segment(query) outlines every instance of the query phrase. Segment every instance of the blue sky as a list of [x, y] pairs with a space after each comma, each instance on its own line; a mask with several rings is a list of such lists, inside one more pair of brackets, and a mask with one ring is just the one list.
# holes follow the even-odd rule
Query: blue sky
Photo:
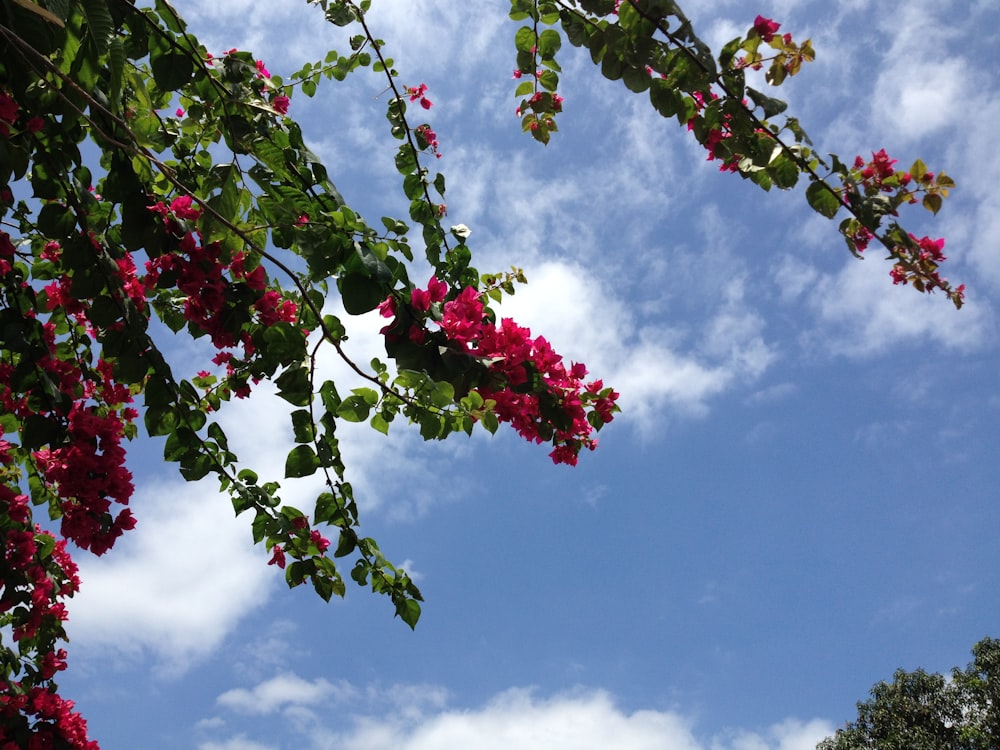
[[[523, 267], [530, 281], [502, 309], [621, 390], [624, 413], [601, 434], [601, 446], [575, 469], [550, 464], [545, 451], [505, 433], [428, 445], [400, 424], [386, 439], [364, 424], [344, 432], [343, 444], [367, 533], [416, 576], [427, 600], [415, 633], [393, 618], [389, 603], [356, 588], [327, 606], [306, 590], [288, 591], [210, 481], [186, 485], [158, 460], [159, 445], [132, 446], [139, 526], [104, 559], [81, 559], [83, 590], [70, 604], [71, 667], [61, 682], [106, 750], [375, 750], [526, 749], [805, 750], [855, 714], [854, 703], [898, 667], [943, 670], [968, 662], [973, 642], [998, 632], [1000, 450], [997, 327], [1000, 298], [1000, 217], [993, 198], [1000, 176], [994, 129], [1000, 118], [1000, 9], [995, 2], [684, 2], [683, 7], [713, 48], [744, 32], [758, 12], [774, 18], [798, 39], [813, 38], [818, 60], [780, 90], [820, 149], [848, 159], [883, 148], [905, 165], [918, 156], [959, 183], [937, 220], [916, 207], [903, 219], [913, 233], [947, 237], [946, 277], [969, 288], [966, 309], [891, 284], [886, 261], [851, 259], [833, 224], [810, 211], [802, 194], [765, 193], [708, 163], [696, 143], [569, 48], [563, 50], [565, 113], [547, 149], [523, 136], [513, 112], [513, 32], [502, 3], [376, 0], [369, 19], [408, 85], [426, 82], [448, 182], [449, 221], [468, 224], [481, 271]], [[344, 195], [370, 218], [406, 215], [377, 76], [361, 73], [290, 105]], [[176, 2], [210, 49], [250, 48], [281, 76], [347, 42], [301, 0]], [[246, 463], [278, 477], [291, 439], [282, 401], [264, 396], [233, 407], [225, 422]], [[379, 353], [378, 319], [356, 320], [349, 350], [362, 362]], [[179, 344], [173, 355], [193, 372], [208, 358], [204, 349]], [[315, 484], [288, 485], [286, 500], [302, 508]], [[347, 379], [343, 366], [330, 360], [328, 372]]]

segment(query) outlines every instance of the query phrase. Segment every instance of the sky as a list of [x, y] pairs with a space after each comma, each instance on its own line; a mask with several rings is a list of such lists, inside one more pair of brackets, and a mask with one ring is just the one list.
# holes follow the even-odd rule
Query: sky
[[[851, 258], [834, 224], [808, 209], [802, 190], [766, 193], [707, 162], [694, 140], [567, 45], [561, 54], [565, 111], [547, 148], [522, 135], [514, 111], [514, 31], [503, 3], [375, 0], [368, 20], [408, 86], [426, 82], [448, 186], [448, 222], [467, 225], [480, 271], [523, 267], [529, 281], [501, 309], [621, 391], [622, 411], [576, 468], [552, 465], [545, 450], [504, 432], [427, 444], [401, 423], [386, 438], [365, 425], [351, 425], [341, 439], [366, 533], [413, 575], [427, 600], [415, 632], [393, 617], [391, 604], [350, 583], [346, 599], [325, 604], [306, 588], [290, 591], [211, 480], [186, 485], [161, 459], [158, 442], [130, 445], [138, 526], [105, 558], [79, 557], [84, 588], [70, 603], [70, 667], [59, 682], [105, 750], [450, 750], [454, 748], [546, 750], [808, 750], [856, 714], [855, 703], [898, 668], [945, 671], [968, 662], [975, 641], [1000, 634], [998, 314], [1000, 310], [1000, 217], [994, 198], [1000, 174], [994, 127], [1000, 120], [1000, 4], [993, 0], [683, 2], [697, 30], [716, 50], [763, 13], [799, 39], [812, 38], [818, 59], [778, 91], [821, 151], [849, 159], [884, 148], [904, 166], [919, 157], [959, 185], [936, 218], [916, 206], [902, 218], [911, 232], [947, 238], [945, 276], [968, 287], [966, 308], [892, 284], [882, 257]], [[380, 215], [406, 216], [379, 76], [363, 71], [290, 106], [345, 198], [377, 226]], [[284, 77], [348, 42], [301, 0], [177, 0], [175, 5], [209, 49], [248, 48]], [[261, 475], [279, 478], [291, 438], [284, 403], [263, 391], [222, 416], [235, 448]], [[353, 319], [348, 351], [361, 363], [380, 353], [377, 318]], [[179, 340], [170, 349], [181, 369], [199, 370], [209, 353]], [[307, 508], [314, 481], [286, 484], [285, 502]], [[323, 369], [341, 383], [351, 375], [332, 358]]]

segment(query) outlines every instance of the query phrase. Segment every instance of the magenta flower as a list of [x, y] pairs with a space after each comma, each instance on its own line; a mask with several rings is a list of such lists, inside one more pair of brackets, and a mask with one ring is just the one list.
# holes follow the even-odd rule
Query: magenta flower
[[758, 15], [755, 20], [753, 25], [753, 29], [764, 42], [771, 42], [775, 34], [780, 27], [780, 23], [774, 21]]
[[281, 93], [272, 98], [271, 103], [273, 107], [279, 114], [283, 115], [287, 114], [289, 106], [289, 98]]

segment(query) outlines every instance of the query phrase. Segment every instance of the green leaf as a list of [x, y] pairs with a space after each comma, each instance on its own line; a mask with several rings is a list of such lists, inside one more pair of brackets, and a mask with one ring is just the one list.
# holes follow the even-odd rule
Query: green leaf
[[216, 467], [216, 462], [212, 457], [206, 454], [201, 453], [187, 456], [181, 459], [179, 471], [186, 481], [197, 481], [203, 478]]
[[87, 21], [90, 37], [95, 46], [96, 51], [100, 55], [104, 54], [108, 49], [113, 32], [113, 23], [108, 0], [83, 0], [82, 5]]
[[357, 535], [351, 530], [341, 530], [337, 548], [334, 554], [336, 558], [347, 556], [353, 552], [357, 545]]
[[795, 186], [799, 177], [799, 168], [792, 158], [791, 159], [783, 149], [779, 149], [769, 165], [768, 164], [767, 170], [772, 178], [774, 185], [782, 189], [789, 189]]
[[309, 445], [297, 445], [291, 450], [286, 459], [285, 468], [285, 478], [299, 478], [313, 475], [320, 465], [320, 461], [312, 447]]
[[158, 55], [152, 60], [151, 67], [155, 83], [162, 91], [174, 91], [183, 87], [190, 79], [194, 72], [193, 62], [188, 55], [175, 52]]
[[337, 416], [342, 418], [350, 422], [362, 422], [367, 420], [371, 407], [364, 397], [357, 395], [353, 395], [343, 399], [336, 412]]
[[312, 443], [315, 439], [316, 434], [314, 425], [309, 411], [305, 409], [301, 409], [292, 412], [291, 417], [295, 442], [300, 443]]
[[362, 399], [367, 404], [370, 406], [375, 406], [379, 400], [379, 395], [377, 391], [371, 388], [365, 387], [361, 387], [352, 389], [352, 393]]
[[375, 413], [370, 420], [370, 424], [375, 430], [387, 436], [389, 432], [389, 422], [383, 417], [381, 413]]
[[515, 45], [517, 50], [526, 53], [530, 53], [536, 44], [536, 37], [534, 32], [529, 26], [522, 26], [517, 31], [515, 35]]
[[557, 74], [551, 70], [544, 70], [538, 78], [539, 84], [547, 91], [552, 92], [557, 91], [559, 79]]
[[755, 106], [762, 109], [765, 119], [773, 117], [785, 111], [788, 105], [785, 101], [770, 97], [748, 86], [746, 92], [749, 97], [754, 103]]
[[60, 239], [72, 236], [76, 225], [76, 218], [72, 211], [66, 206], [58, 203], [46, 203], [40, 210], [38, 216], [38, 230], [47, 237], [54, 239]]
[[823, 182], [819, 182], [813, 181], [806, 190], [806, 196], [810, 206], [817, 212], [826, 217], [832, 219], [837, 213], [842, 205], [828, 186]]
[[910, 166], [909, 173], [912, 179], [917, 181], [921, 181], [928, 171], [926, 164], [920, 159], [918, 159]]
[[684, 97], [677, 89], [669, 84], [666, 80], [657, 78], [652, 81], [649, 94], [651, 103], [658, 113], [664, 117], [669, 118], [684, 110]]
[[492, 411], [484, 411], [481, 417], [481, 422], [486, 430], [492, 434], [496, 433], [499, 427], [499, 422], [496, 414]]
[[291, 404], [297, 406], [305, 406], [310, 403], [312, 396], [312, 389], [309, 377], [311, 372], [305, 367], [293, 367], [286, 370], [274, 381], [278, 388], [278, 395]]
[[254, 485], [258, 482], [258, 477], [257, 473], [250, 469], [245, 468], [239, 471], [237, 478], [238, 480], [247, 484], [248, 485]]
[[421, 614], [421, 608], [418, 602], [412, 599], [401, 599], [396, 604], [396, 613], [411, 629], [415, 629], [415, 626]]
[[551, 59], [561, 47], [561, 37], [559, 33], [552, 29], [546, 29], [538, 36], [537, 51], [542, 59]]
[[357, 273], [346, 275], [338, 279], [337, 283], [340, 290], [345, 310], [351, 315], [361, 315], [374, 309], [388, 296], [388, 290], [380, 283], [371, 277]]
[[644, 68], [629, 67], [624, 70], [622, 78], [625, 85], [629, 90], [635, 93], [641, 93], [650, 87], [651, 83], [651, 78]]
[[357, 582], [359, 586], [364, 586], [367, 582], [368, 575], [370, 571], [370, 565], [365, 559], [358, 559], [351, 573], [351, 578]]
[[124, 43], [121, 37], [116, 36], [111, 39], [109, 51], [109, 65], [110, 71], [108, 96], [110, 101], [113, 114], [117, 115], [121, 114], [121, 99], [123, 79], [125, 64], [125, 52]]
[[240, 204], [241, 191], [238, 182], [238, 171], [234, 168], [228, 165], [221, 191], [208, 200], [208, 205], [219, 216], [218, 220], [211, 212], [206, 212], [202, 217], [201, 227], [205, 242], [226, 239], [232, 235], [231, 225], [236, 219]]
[[936, 215], [942, 206], [943, 201], [941, 196], [936, 193], [929, 193], [924, 196], [922, 202], [922, 206]]
[[56, 420], [37, 414], [31, 414], [25, 417], [21, 431], [21, 444], [24, 450], [31, 451], [37, 450], [46, 445], [54, 444], [62, 435], [62, 429]]
[[448, 406], [454, 402], [455, 398], [455, 391], [454, 387], [450, 382], [444, 381], [435, 382], [431, 393], [431, 401], [435, 406], [442, 407]]

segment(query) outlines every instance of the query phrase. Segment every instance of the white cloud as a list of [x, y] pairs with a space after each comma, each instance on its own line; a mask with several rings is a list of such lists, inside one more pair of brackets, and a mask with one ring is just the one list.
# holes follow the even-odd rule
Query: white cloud
[[[817, 742], [834, 731], [828, 722], [817, 720], [806, 722], [790, 719], [762, 730], [730, 730], [707, 740], [698, 737], [692, 720], [675, 711], [650, 709], [627, 712], [618, 706], [612, 696], [604, 691], [579, 689], [545, 698], [531, 688], [513, 688], [500, 693], [479, 708], [447, 708], [444, 692], [425, 686], [396, 686], [386, 691], [370, 690], [367, 697], [375, 712], [357, 714], [341, 703], [327, 715], [335, 716], [334, 723], [297, 726], [302, 738], [295, 745], [314, 750], [452, 750], [456, 748], [475, 748], [479, 750], [649, 750], [813, 750]], [[293, 695], [301, 690], [301, 685], [292, 687]]]
[[277, 746], [268, 744], [262, 744], [248, 739], [242, 734], [221, 742], [207, 742], [198, 744], [198, 750], [277, 750]]
[[762, 733], [752, 732], [744, 730], [726, 733], [725, 739], [713, 740], [710, 750], [814, 750], [819, 740], [833, 734], [833, 729], [828, 722], [814, 719], [808, 722], [803, 722], [793, 719], [789, 719], [770, 727]]
[[811, 304], [825, 327], [814, 333], [814, 345], [829, 353], [856, 356], [867, 356], [886, 351], [888, 347], [930, 342], [952, 350], [969, 350], [984, 344], [992, 327], [990, 308], [972, 301], [959, 311], [939, 294], [921, 294], [911, 288], [892, 287], [888, 282], [888, 265], [874, 257], [861, 262], [848, 258], [838, 274], [826, 276], [814, 289]]
[[[761, 374], [772, 361], [774, 355], [761, 336], [763, 321], [743, 306], [742, 284], [732, 281], [715, 313], [700, 326], [694, 335], [652, 323], [640, 325], [630, 311], [627, 303], [593, 275], [574, 263], [550, 261], [526, 268], [529, 284], [518, 289], [516, 296], [505, 299], [499, 313], [544, 334], [567, 359], [585, 362], [595, 377], [601, 377], [621, 393], [625, 419], [637, 420], [643, 429], [649, 428], [668, 412], [676, 414], [703, 414], [710, 399], [730, 387], [738, 377], [752, 380]], [[697, 338], [697, 349], [686, 344], [686, 338]]]
[[886, 69], [878, 78], [875, 93], [876, 126], [883, 132], [890, 130], [900, 136], [912, 140], [926, 137], [956, 123], [964, 110], [956, 105], [969, 92], [968, 62], [960, 59], [923, 59], [919, 56], [908, 55]]
[[83, 587], [70, 603], [71, 620], [67, 628], [79, 655], [84, 656], [110, 651], [121, 654], [154, 653], [161, 673], [177, 674], [186, 670], [192, 661], [212, 653], [241, 618], [268, 600], [275, 581], [272, 568], [267, 568], [263, 550], [251, 549], [248, 519], [234, 517], [232, 506], [210, 479], [193, 485], [173, 480], [156, 486], [140, 485], [133, 500], [138, 526], [119, 540], [112, 554], [101, 558], [77, 555]]
[[[995, 124], [1000, 121], [1000, 97], [996, 93], [990, 94], [985, 81], [976, 81], [977, 95], [974, 100], [975, 114], [967, 119], [954, 135], [947, 150], [946, 164], [950, 175], [956, 176], [958, 187], [943, 207], [942, 216], [950, 248], [954, 247], [959, 254], [959, 259], [967, 262], [977, 276], [968, 279], [969, 297], [983, 299], [1000, 289], [1000, 215], [996, 209], [993, 194], [1000, 179], [1000, 162], [995, 145]], [[968, 208], [953, 205], [960, 195], [968, 201]], [[960, 271], [948, 272], [962, 280], [967, 271], [963, 266]]]
[[353, 689], [346, 685], [334, 685], [322, 678], [312, 681], [307, 681], [293, 674], [286, 673], [277, 676], [259, 684], [251, 690], [240, 688], [227, 691], [216, 698], [219, 706], [244, 714], [270, 714], [290, 706], [312, 706], [331, 699], [342, 699], [354, 693]]
[[[958, 105], [973, 89], [970, 74], [977, 67], [968, 60], [955, 56], [945, 56], [946, 43], [962, 33], [952, 17], [943, 18], [943, 7], [940, 3], [915, 2], [906, 4], [884, 15], [880, 25], [890, 41], [883, 57], [885, 62], [877, 78], [873, 100], [876, 128], [883, 132], [889, 131], [906, 140], [919, 139], [960, 121], [964, 116], [964, 108]], [[934, 42], [929, 50], [928, 43], [932, 38]]]

